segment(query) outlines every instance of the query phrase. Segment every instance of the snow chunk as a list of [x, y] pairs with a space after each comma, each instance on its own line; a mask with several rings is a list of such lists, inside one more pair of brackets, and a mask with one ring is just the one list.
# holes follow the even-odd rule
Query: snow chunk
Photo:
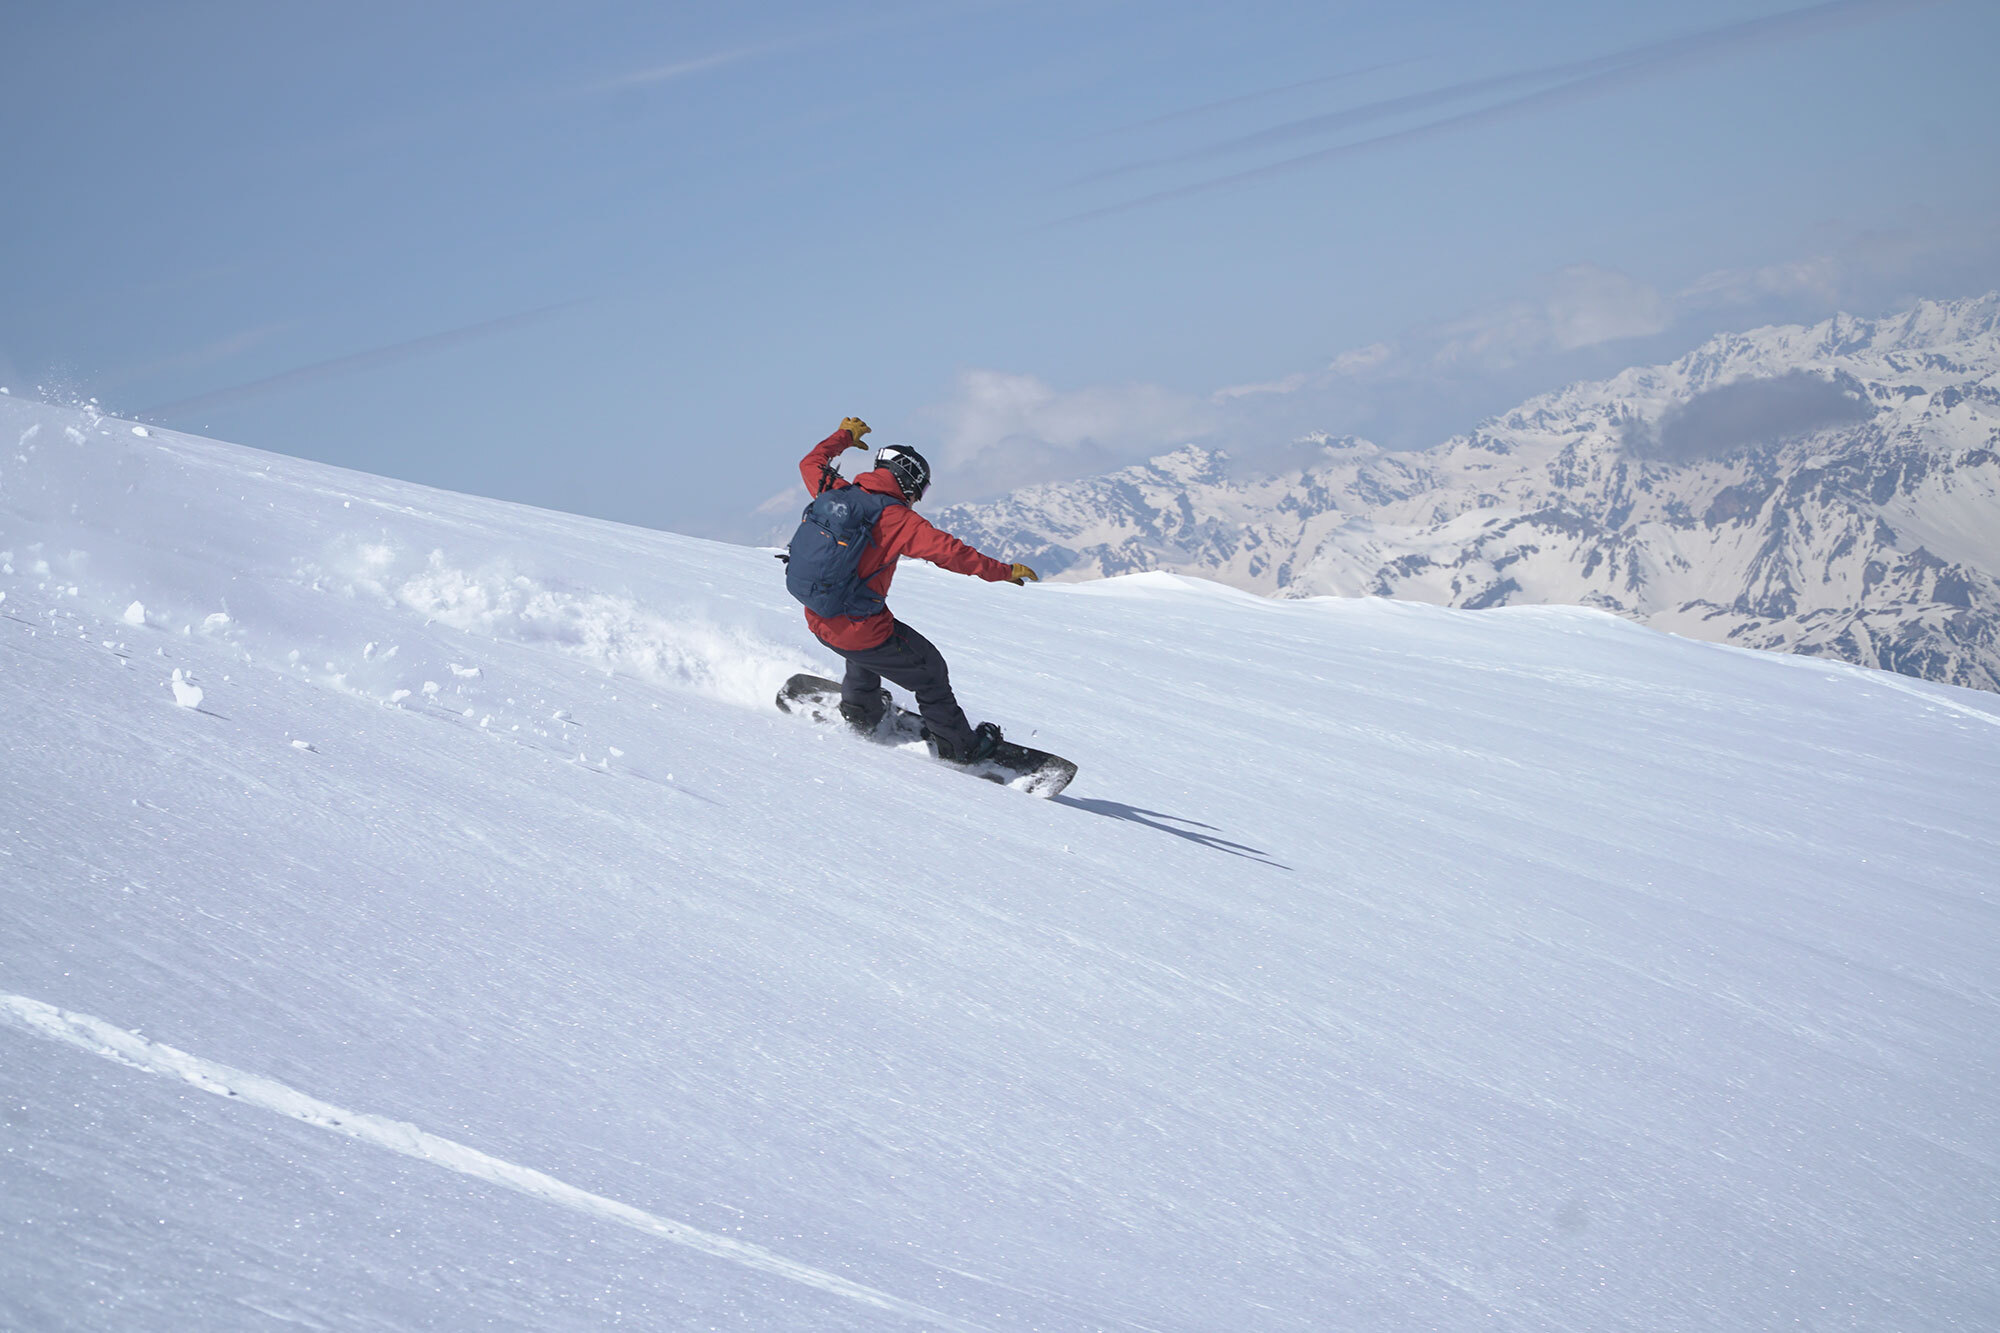
[[203, 632], [215, 632], [227, 627], [231, 622], [230, 616], [225, 612], [215, 612], [205, 617], [202, 622]]
[[439, 692], [441, 687], [436, 681], [426, 680], [423, 684], [422, 688], [423, 692], [426, 696], [436, 696]]
[[411, 696], [411, 690], [399, 688], [393, 691], [389, 697], [388, 703], [396, 704]]
[[143, 627], [146, 623], [146, 611], [142, 602], [135, 600], [124, 610], [121, 618], [126, 625], [134, 627]]
[[130, 429], [132, 435], [142, 438], [150, 438], [150, 431], [145, 427], [140, 425], [134, 425]]
[[170, 684], [175, 702], [179, 706], [186, 708], [197, 708], [204, 697], [204, 691], [185, 677], [182, 669], [174, 667]]
[[305, 751], [316, 752], [316, 747], [311, 743], [302, 739], [293, 739], [290, 743], [293, 748]]
[[462, 679], [477, 679], [482, 677], [482, 669], [476, 666], [470, 667], [465, 667], [455, 663], [450, 663], [448, 667], [455, 677]]

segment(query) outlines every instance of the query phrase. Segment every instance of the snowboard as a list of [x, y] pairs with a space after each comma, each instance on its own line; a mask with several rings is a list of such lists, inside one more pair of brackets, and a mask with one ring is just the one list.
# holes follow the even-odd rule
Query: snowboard
[[[1077, 766], [1067, 759], [1003, 739], [989, 758], [967, 765], [950, 765], [978, 777], [1045, 799], [1059, 794], [1077, 774]], [[853, 730], [840, 713], [841, 686], [838, 682], [807, 674], [792, 675], [775, 700], [780, 711], [801, 716], [817, 724]], [[920, 715], [891, 702], [877, 728], [865, 738], [887, 745], [923, 744], [935, 756], [924, 737]]]

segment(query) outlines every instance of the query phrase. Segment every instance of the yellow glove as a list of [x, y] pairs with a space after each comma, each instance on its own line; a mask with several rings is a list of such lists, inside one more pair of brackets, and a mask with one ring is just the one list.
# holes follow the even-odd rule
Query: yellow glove
[[851, 432], [854, 441], [848, 448], [862, 448], [861, 438], [870, 432], [871, 428], [861, 418], [850, 416], [843, 419], [840, 427]]
[[1010, 576], [1009, 581], [1017, 586], [1024, 586], [1025, 582], [1030, 581], [1039, 582], [1039, 577], [1034, 570], [1024, 564], [1014, 562], [1010, 567]]

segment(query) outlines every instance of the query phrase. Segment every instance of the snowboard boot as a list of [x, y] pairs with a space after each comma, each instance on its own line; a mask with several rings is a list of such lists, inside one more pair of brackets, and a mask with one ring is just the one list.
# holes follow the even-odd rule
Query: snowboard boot
[[974, 731], [962, 754], [949, 744], [926, 728], [924, 734], [939, 759], [961, 765], [971, 765], [990, 757], [1003, 739], [1000, 727], [992, 722], [982, 722]]
[[865, 736], [873, 735], [888, 712], [892, 701], [889, 690], [884, 688], [878, 690], [872, 715], [861, 705], [844, 701], [839, 706], [840, 715], [854, 731]]

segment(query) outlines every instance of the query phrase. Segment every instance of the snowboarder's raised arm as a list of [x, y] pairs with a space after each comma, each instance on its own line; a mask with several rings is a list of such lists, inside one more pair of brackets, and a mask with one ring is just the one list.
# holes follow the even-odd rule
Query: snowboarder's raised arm
[[941, 531], [912, 509], [899, 505], [885, 510], [877, 523], [878, 539], [888, 557], [908, 555], [925, 560], [947, 570], [991, 581], [1017, 581], [1013, 566], [986, 555], [948, 533]]
[[861, 437], [872, 430], [861, 418], [849, 416], [843, 420], [840, 427], [807, 454], [800, 464], [802, 478], [810, 494], [816, 497], [825, 489], [833, 472], [833, 460], [846, 449], [863, 447]]

